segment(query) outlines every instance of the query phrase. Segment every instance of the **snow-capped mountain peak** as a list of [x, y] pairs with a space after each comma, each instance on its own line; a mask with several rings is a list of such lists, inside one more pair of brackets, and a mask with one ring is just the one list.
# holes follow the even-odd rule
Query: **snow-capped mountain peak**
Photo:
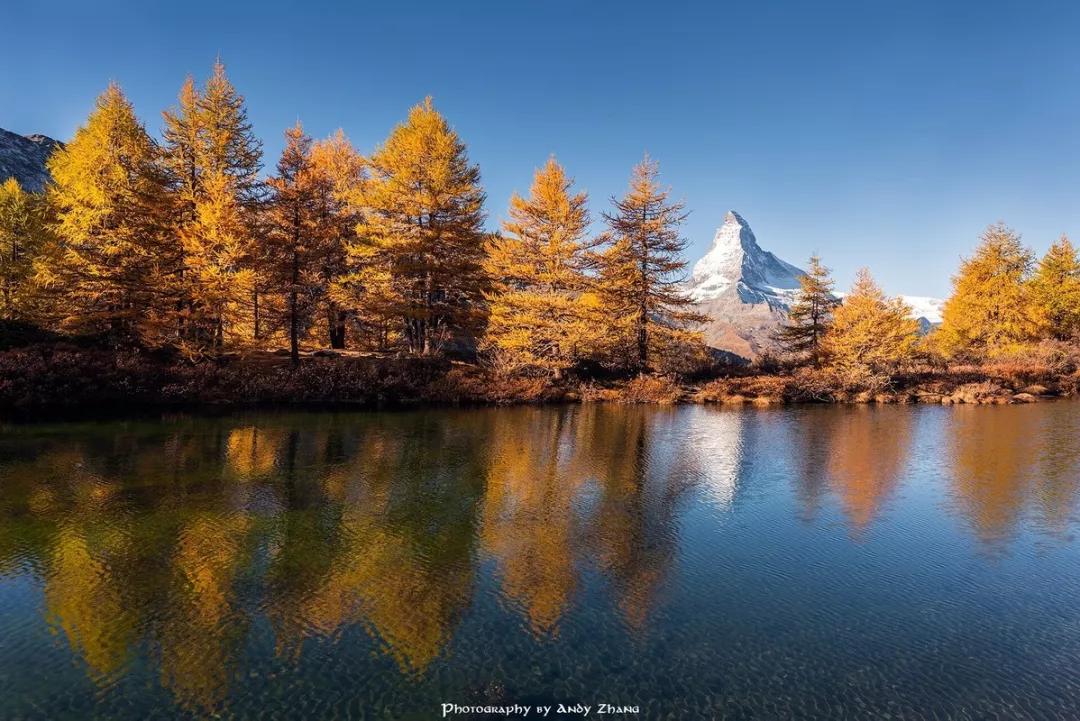
[[717, 298], [734, 286], [743, 302], [787, 306], [791, 299], [791, 293], [799, 287], [798, 278], [804, 271], [781, 260], [770, 252], [761, 249], [748, 223], [735, 210], [729, 210], [724, 217], [724, 223], [716, 231], [711, 248], [693, 267], [688, 289], [689, 297], [698, 302]]
[[[723, 224], [716, 230], [711, 248], [694, 266], [686, 290], [700, 312], [710, 319], [702, 328], [706, 342], [713, 347], [749, 359], [774, 346], [773, 334], [798, 296], [803, 270], [762, 249], [745, 219], [733, 210], [726, 213]], [[902, 299], [912, 308], [912, 317], [918, 320], [924, 332], [941, 321], [942, 301], [934, 298], [903, 295]], [[845, 294], [836, 292], [838, 299]]]

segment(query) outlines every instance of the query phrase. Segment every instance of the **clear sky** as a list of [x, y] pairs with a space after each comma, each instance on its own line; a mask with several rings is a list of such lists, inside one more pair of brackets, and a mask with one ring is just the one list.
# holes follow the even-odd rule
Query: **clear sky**
[[860, 0], [856, 2], [736, 2], [501, 0], [497, 2], [254, 2], [189, 0], [183, 3], [46, 1], [9, 3], [0, 22], [0, 128], [68, 139], [110, 79], [118, 80], [153, 133], [187, 73], [204, 79], [219, 52], [247, 104], [272, 166], [283, 129], [299, 118], [316, 137], [342, 127], [361, 151], [371, 150], [428, 93], [466, 141], [483, 172], [492, 227], [503, 217], [511, 190], [527, 191], [533, 169], [554, 152], [591, 197], [595, 216], [625, 187], [629, 169], [647, 151], [660, 161], [665, 181], [693, 212], [685, 228], [694, 261], [705, 251], [726, 209], [735, 208], [749, 221], [763, 247], [799, 264], [816, 249], [846, 287], [860, 265], [868, 265], [890, 293], [944, 295], [957, 262], [988, 223], [1004, 219], [1039, 252], [1064, 231], [1080, 239], [1080, 3]]

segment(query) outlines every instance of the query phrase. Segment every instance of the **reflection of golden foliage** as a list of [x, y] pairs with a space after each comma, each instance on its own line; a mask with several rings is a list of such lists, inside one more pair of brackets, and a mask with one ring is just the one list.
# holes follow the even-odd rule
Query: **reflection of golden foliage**
[[253, 522], [246, 515], [235, 513], [228, 515], [207, 515], [194, 518], [181, 532], [173, 562], [180, 585], [173, 591], [169, 612], [162, 629], [161, 646], [161, 669], [163, 684], [174, 692], [181, 704], [188, 708], [212, 710], [222, 702], [227, 692], [228, 675], [235, 632], [241, 621], [240, 614], [233, 601], [233, 585], [245, 562], [246, 539]]
[[643, 628], [670, 566], [675, 544], [674, 507], [687, 482], [677, 471], [673, 475], [666, 463], [653, 463], [650, 453], [650, 438], [660, 431], [654, 426], [668, 417], [660, 411], [635, 408], [618, 412], [599, 410], [588, 416], [590, 432], [590, 453], [599, 464], [597, 474], [601, 495], [589, 532], [594, 540], [594, 557], [609, 577], [625, 620], [631, 628], [639, 630]]
[[522, 607], [535, 635], [557, 635], [557, 625], [577, 584], [574, 567], [573, 508], [575, 496], [586, 478], [576, 459], [581, 452], [573, 442], [573, 416], [530, 410], [520, 413], [515, 422], [498, 425], [491, 437], [491, 458], [483, 514], [483, 542], [488, 551], [500, 560], [504, 593]]
[[[474, 448], [453, 458], [465, 461], [461, 468], [440, 453], [448, 443], [481, 441], [484, 436], [475, 429], [465, 432], [455, 425], [438, 423], [412, 429], [417, 433], [433, 435], [419, 440], [394, 428], [372, 430], [365, 436], [350, 471], [336, 470], [322, 487], [330, 497], [344, 499], [347, 505], [332, 536], [338, 541], [324, 569], [307, 578], [285, 582], [268, 610], [276, 631], [278, 654], [295, 653], [306, 636], [329, 637], [350, 624], [362, 623], [405, 673], [422, 673], [440, 654], [471, 594], [474, 572], [472, 549], [472, 500], [466, 499], [474, 472], [472, 464], [479, 457]], [[281, 551], [282, 558], [306, 542], [300, 536], [314, 531], [315, 525], [295, 526], [296, 536], [284, 536], [294, 548]], [[446, 493], [447, 503], [432, 500], [431, 493]], [[424, 485], [435, 482], [439, 490]]]
[[911, 413], [906, 409], [882, 409], [858, 406], [838, 413], [830, 413], [828, 419], [821, 419], [828, 427], [829, 470], [831, 485], [839, 497], [845, 512], [855, 531], [860, 533], [872, 522], [881, 504], [892, 491], [906, 461], [911, 435]]
[[387, 651], [404, 671], [420, 673], [438, 656], [448, 639], [454, 621], [467, 600], [471, 587], [471, 568], [431, 567], [413, 552], [407, 539], [395, 532], [383, 518], [367, 518], [357, 512], [344, 521], [345, 531], [356, 542], [340, 559], [322, 585], [299, 609], [306, 626], [320, 635], [329, 635], [344, 625], [358, 621], [365, 623], [384, 643]]
[[273, 470], [281, 441], [281, 434], [260, 429], [254, 426], [245, 426], [229, 431], [226, 447], [227, 463], [232, 471], [242, 477], [248, 477], [266, 474]]
[[60, 529], [54, 545], [51, 568], [45, 583], [45, 602], [50, 622], [62, 630], [71, 646], [85, 661], [93, 678], [103, 680], [120, 669], [124, 664], [136, 632], [135, 625], [117, 582], [112, 576], [112, 567], [104, 557], [106, 550], [92, 550], [86, 538], [69, 527]]
[[954, 493], [980, 539], [986, 542], [1001, 541], [1010, 533], [1022, 509], [1029, 480], [1028, 470], [1034, 460], [1034, 444], [1029, 436], [1028, 417], [1023, 408], [987, 408], [959, 406], [952, 409], [951, 440]]

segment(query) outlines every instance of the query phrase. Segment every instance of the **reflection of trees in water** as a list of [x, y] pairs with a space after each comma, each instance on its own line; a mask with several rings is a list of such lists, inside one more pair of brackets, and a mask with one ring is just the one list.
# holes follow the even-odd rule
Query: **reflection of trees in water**
[[1080, 482], [1080, 451], [1076, 442], [1080, 427], [1071, 414], [1073, 409], [1064, 405], [1044, 409], [1028, 407], [982, 408], [955, 407], [950, 425], [950, 443], [954, 496], [980, 541], [992, 545], [999, 545], [1012, 536], [1027, 504], [1031, 503], [1039, 526], [1050, 533], [1059, 533], [1064, 530], [1075, 509]]
[[794, 445], [798, 472], [796, 479], [796, 493], [803, 517], [814, 518], [829, 491], [835, 496], [853, 534], [859, 535], [873, 523], [882, 505], [892, 494], [904, 469], [911, 446], [913, 423], [911, 412], [907, 409], [855, 406], [847, 408], [806, 409], [793, 430], [798, 433], [798, 442]]
[[[153, 640], [162, 682], [188, 710], [214, 712], [227, 699], [231, 673], [255, 609], [265, 614], [275, 632], [278, 654], [296, 656], [307, 637], [334, 638], [351, 625], [365, 628], [406, 673], [423, 672], [443, 651], [474, 591], [477, 544], [497, 560], [501, 589], [539, 637], [555, 634], [579, 584], [578, 566], [593, 562], [603, 571], [628, 625], [641, 628], [675, 554], [675, 504], [692, 475], [676, 451], [661, 459], [651, 438], [672, 416], [649, 409], [586, 408], [528, 409], [496, 413], [445, 412], [351, 416], [272, 416], [259, 420], [178, 420], [167, 425], [128, 426], [71, 437], [37, 438], [35, 449], [1, 467], [5, 487], [0, 513], [0, 570], [36, 573], [43, 583], [47, 618], [86, 664], [88, 675], [103, 682], [122, 672], [140, 640]], [[251, 576], [260, 557], [268, 562], [261, 587]], [[266, 597], [254, 604], [240, 596], [258, 587]]]
[[830, 414], [827, 423], [829, 461], [828, 466], [831, 487], [839, 499], [854, 533], [861, 533], [872, 523], [884, 501], [891, 495], [904, 468], [910, 448], [913, 420], [911, 413], [904, 410], [871, 408], [866, 406], [857, 406], [842, 413]]
[[692, 481], [670, 458], [660, 459], [653, 445], [653, 436], [662, 431], [662, 424], [672, 418], [669, 412], [636, 407], [627, 409], [597, 408], [591, 422], [589, 439], [600, 496], [589, 522], [590, 549], [611, 584], [624, 617], [631, 628], [642, 629], [658, 592], [670, 568], [677, 542], [676, 512], [678, 503]]
[[533, 632], [540, 637], [557, 635], [559, 622], [578, 583], [575, 566], [579, 559], [580, 533], [576, 502], [582, 486], [588, 479], [589, 466], [577, 435], [581, 416], [571, 410], [518, 409], [512, 412], [512, 419], [494, 425], [489, 438], [487, 480], [482, 509], [483, 526], [482, 540], [485, 550], [499, 560], [503, 593], [523, 611]]
[[[470, 598], [475, 574], [473, 555], [476, 505], [482, 490], [482, 437], [474, 419], [462, 414], [460, 424], [442, 422], [439, 415], [392, 416], [366, 423], [353, 440], [329, 436], [324, 456], [342, 463], [334, 470], [304, 471], [325, 494], [317, 503], [286, 508], [271, 572], [269, 614], [277, 634], [279, 651], [297, 650], [305, 637], [334, 635], [348, 625], [360, 623], [374, 635], [405, 672], [421, 672], [439, 655]], [[349, 445], [356, 449], [350, 454], [340, 452]]]
[[689, 472], [682, 452], [660, 458], [652, 440], [672, 414], [649, 408], [614, 408], [591, 405], [557, 411], [522, 409], [507, 414], [493, 427], [488, 443], [488, 482], [483, 505], [483, 547], [498, 560], [503, 593], [524, 614], [533, 633], [541, 637], [554, 636], [579, 584], [578, 567], [592, 561], [603, 571], [620, 610], [630, 627], [642, 629], [672, 560], [677, 538], [675, 524], [677, 502], [696, 475]]
[[1032, 467], [1037, 458], [1037, 452], [1025, 414], [1017, 413], [1015, 409], [985, 408], [959, 406], [953, 409], [949, 425], [953, 492], [959, 506], [979, 539], [985, 543], [995, 544], [1010, 536], [1020, 516], [1029, 491]]
[[90, 676], [95, 680], [107, 681], [123, 668], [127, 661], [130, 647], [136, 640], [139, 631], [135, 611], [126, 604], [122, 584], [125, 579], [117, 577], [111, 570], [125, 561], [130, 552], [129, 539], [117, 532], [92, 533], [85, 529], [65, 525], [57, 528], [53, 539], [44, 594], [46, 611], [50, 623], [62, 632], [74, 651], [83, 658]]
[[[672, 410], [587, 405], [575, 408], [393, 414], [272, 416], [114, 428], [77, 437], [36, 435], [32, 444], [0, 465], [0, 573], [35, 573], [44, 587], [44, 614], [98, 682], [124, 672], [138, 642], [148, 640], [159, 660], [161, 682], [189, 710], [211, 712], [223, 707], [236, 661], [254, 614], [264, 614], [273, 629], [279, 655], [296, 658], [307, 638], [334, 639], [350, 628], [364, 628], [405, 673], [424, 673], [441, 655], [472, 598], [479, 552], [493, 558], [503, 596], [539, 639], [556, 636], [581, 584], [581, 568], [596, 567], [628, 628], [644, 629], [670, 572], [677, 547], [679, 506], [691, 484], [705, 484], [714, 504], [729, 504], [744, 455], [763, 452], [755, 434], [747, 447], [745, 424], [703, 409]], [[948, 409], [947, 447], [953, 497], [979, 538], [988, 542], [1010, 535], [1026, 508], [1042, 529], [1067, 530], [1080, 484], [1076, 423], [1022, 409]], [[855, 534], [872, 525], [897, 483], [912, 447], [914, 415], [907, 409], [855, 408], [799, 411], [789, 426], [800, 435], [792, 446], [803, 508], [813, 508], [825, 494], [836, 498]]]
[[179, 532], [172, 561], [172, 577], [158, 633], [162, 681], [184, 706], [194, 710], [217, 708], [225, 699], [231, 661], [246, 631], [247, 618], [237, 604], [235, 589], [237, 578], [250, 561], [250, 537], [253, 521], [247, 513], [203, 512], [185, 520]]

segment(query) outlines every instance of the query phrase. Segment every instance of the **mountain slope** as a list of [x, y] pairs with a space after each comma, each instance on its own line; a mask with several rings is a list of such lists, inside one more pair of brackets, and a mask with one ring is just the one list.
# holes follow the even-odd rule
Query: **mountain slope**
[[[751, 359], [776, 346], [771, 337], [776, 328], [784, 319], [798, 292], [798, 279], [805, 271], [760, 248], [747, 222], [737, 212], [729, 211], [725, 216], [723, 225], [716, 231], [711, 249], [694, 266], [687, 287], [688, 294], [695, 302], [697, 311], [709, 317], [710, 321], [702, 327], [706, 343], [715, 348], [728, 351], [746, 359]], [[913, 309], [912, 316], [919, 320], [924, 331], [941, 321], [942, 300], [919, 296], [901, 296]]]
[[25, 190], [41, 191], [50, 177], [45, 162], [53, 150], [61, 145], [58, 141], [43, 135], [22, 136], [0, 128], [0, 183], [13, 176]]

